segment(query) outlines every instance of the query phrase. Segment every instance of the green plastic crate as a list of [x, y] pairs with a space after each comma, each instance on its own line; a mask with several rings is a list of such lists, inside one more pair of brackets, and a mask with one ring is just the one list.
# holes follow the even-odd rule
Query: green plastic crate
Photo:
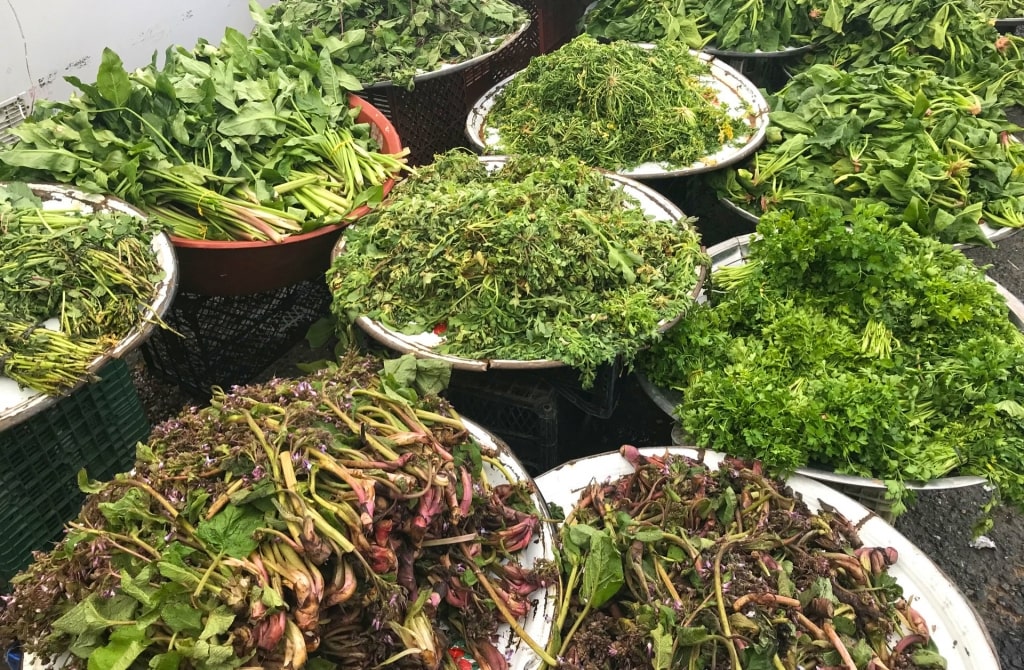
[[77, 472], [85, 467], [91, 479], [106, 480], [133, 467], [136, 443], [148, 437], [150, 426], [125, 362], [115, 359], [99, 371], [100, 380], [87, 384], [34, 417], [0, 432], [0, 555], [0, 591], [6, 590], [7, 581], [31, 562], [31, 551], [48, 549], [61, 538], [64, 524], [77, 516], [84, 498], [77, 485]]

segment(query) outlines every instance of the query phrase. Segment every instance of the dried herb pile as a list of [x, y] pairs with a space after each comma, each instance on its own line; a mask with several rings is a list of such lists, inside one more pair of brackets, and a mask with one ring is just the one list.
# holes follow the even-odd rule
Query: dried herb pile
[[620, 451], [635, 471], [614, 480], [595, 483], [585, 489], [560, 530], [563, 595], [553, 647], [563, 659], [560, 668], [746, 669], [849, 668], [946, 668], [945, 662], [932, 643], [927, 622], [917, 613], [887, 569], [900, 558], [893, 548], [863, 546], [852, 523], [834, 511], [811, 513], [805, 503], [780, 481], [763, 476], [759, 465], [728, 458], [716, 470], [682, 455], [646, 456], [626, 445]]
[[[92, 363], [152, 315], [149, 306], [156, 300], [157, 283], [165, 277], [150, 243], [161, 230], [153, 223], [122, 213], [105, 210], [90, 212], [80, 208], [61, 210], [46, 205], [23, 183], [0, 184], [0, 374], [32, 389], [49, 394], [59, 394], [86, 379]], [[52, 329], [42, 325], [51, 318], [57, 320]]]
[[709, 65], [692, 54], [683, 42], [662, 42], [652, 51], [627, 42], [602, 43], [584, 33], [556, 51], [533, 58], [499, 93], [484, 125], [498, 130], [501, 140], [487, 148], [492, 153], [549, 155], [563, 158], [573, 156], [592, 166], [613, 170], [629, 169], [650, 161], [673, 167], [685, 167], [750, 134], [743, 109], [725, 109], [717, 99], [717, 92], [701, 77], [709, 72]]
[[895, 208], [897, 222], [905, 222], [918, 232], [948, 242], [987, 243], [978, 223], [984, 222], [994, 227], [1024, 227], [1024, 144], [1015, 141], [1010, 134], [1021, 129], [1008, 120], [999, 102], [991, 97], [980, 97], [956, 80], [926, 70], [883, 65], [844, 72], [829, 65], [817, 65], [794, 77], [778, 94], [769, 97], [771, 125], [767, 145], [742, 167], [728, 168], [710, 177], [721, 195], [757, 215], [778, 209], [790, 209], [802, 215], [815, 205], [848, 211], [858, 202], [881, 202]]
[[411, 89], [415, 75], [433, 71], [446, 64], [458, 63], [491, 51], [507, 36], [519, 29], [530, 18], [524, 9], [506, 0], [338, 0], [282, 0], [267, 8], [268, 23], [260, 30], [300, 27], [313, 43], [324, 48], [334, 62], [365, 84], [388, 80]]
[[456, 413], [434, 395], [417, 396], [413, 386], [432, 392], [445, 383], [443, 369], [407, 358], [390, 361], [379, 374], [376, 361], [349, 354], [335, 367], [301, 379], [276, 380], [215, 395], [209, 408], [184, 413], [156, 427], [132, 471], [105, 483], [81, 481], [90, 494], [63, 541], [20, 574], [0, 613], [0, 644], [20, 639], [25, 649], [44, 661], [70, 651], [70, 668], [102, 667], [219, 670], [242, 667], [455, 668], [447, 653], [449, 639], [460, 635], [476, 657], [502, 669], [495, 628], [527, 615], [543, 579], [541, 569], [515, 560], [540, 531], [530, 482], [514, 480], [497, 456], [470, 437]]
[[797, 218], [789, 211], [763, 216], [746, 264], [715, 270], [710, 308], [696, 310], [641, 360], [641, 366], [656, 384], [684, 393], [677, 415], [695, 443], [741, 457], [759, 459], [778, 472], [811, 465], [849, 474], [886, 480], [895, 515], [905, 510], [906, 481], [929, 481], [953, 473], [986, 477], [996, 489], [996, 498], [1020, 506], [1024, 501], [1024, 337], [1010, 322], [1005, 300], [970, 260], [951, 247], [888, 224], [880, 207], [858, 207], [848, 217], [831, 208]]
[[605, 175], [577, 161], [519, 155], [492, 173], [474, 155], [458, 150], [439, 156], [433, 165], [422, 168], [395, 189], [389, 204], [345, 231], [345, 251], [337, 256], [328, 274], [335, 314], [343, 323], [367, 315], [402, 334], [435, 333], [445, 337], [437, 351], [470, 359], [559, 360], [580, 370], [587, 384], [599, 364], [612, 362], [620, 354], [628, 364], [639, 350], [659, 338], [659, 325], [689, 310], [705, 258], [691, 220], [655, 221]]

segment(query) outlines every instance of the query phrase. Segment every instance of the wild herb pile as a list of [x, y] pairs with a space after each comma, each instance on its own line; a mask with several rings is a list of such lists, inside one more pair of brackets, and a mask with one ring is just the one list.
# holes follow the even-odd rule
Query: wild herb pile
[[727, 458], [716, 470], [682, 455], [645, 456], [627, 445], [620, 450], [634, 471], [616, 479], [594, 483], [584, 489], [560, 530], [562, 597], [553, 646], [566, 669], [625, 668], [734, 670], [738, 668], [946, 668], [945, 660], [936, 652], [927, 622], [915, 611], [888, 570], [900, 557], [893, 548], [863, 546], [855, 527], [840, 514], [824, 510], [814, 514], [786, 485], [763, 475], [759, 465]]
[[689, 310], [706, 259], [691, 221], [656, 221], [607, 177], [577, 160], [522, 156], [509, 159], [501, 168], [490, 173], [475, 155], [457, 150], [444, 155], [398, 186], [387, 206], [345, 231], [343, 248], [328, 273], [335, 315], [344, 323], [365, 315], [402, 334], [435, 333], [444, 336], [436, 351], [471, 359], [558, 360], [581, 370], [586, 384], [599, 364], [612, 362], [620, 354], [628, 364], [639, 350], [659, 338], [661, 326]]
[[502, 659], [493, 637], [500, 622], [513, 625], [533, 608], [531, 594], [543, 584], [542, 566], [516, 562], [541, 529], [530, 483], [516, 479], [497, 456], [470, 436], [458, 416], [432, 393], [445, 384], [444, 369], [408, 358], [391, 361], [378, 373], [378, 362], [349, 354], [335, 367], [301, 379], [279, 380], [215, 394], [210, 407], [185, 413], [156, 427], [147, 445], [140, 445], [135, 469], [106, 483], [80, 481], [90, 494], [63, 541], [14, 579], [15, 588], [0, 611], [0, 647], [17, 639], [42, 662], [70, 652], [69, 668], [141, 668], [223, 670], [242, 667], [315, 668], [454, 668], [447, 653], [449, 640], [459, 635], [478, 659]]
[[815, 210], [803, 218], [784, 211], [763, 217], [746, 264], [715, 271], [711, 307], [695, 311], [642, 359], [641, 366], [656, 384], [682, 391], [683, 400], [677, 411], [684, 428], [697, 444], [742, 457], [757, 458], [775, 470], [788, 471], [811, 464], [850, 474], [887, 480], [896, 515], [903, 511], [907, 480], [927, 481], [953, 473], [987, 477], [1004, 501], [1024, 505], [1024, 338], [1009, 320], [1005, 301], [977, 268], [957, 250], [883, 221], [883, 208], [858, 206], [848, 217], [835, 210]]
[[[0, 374], [32, 389], [49, 394], [59, 394], [87, 379], [94, 361], [126, 337], [146, 320], [154, 317], [149, 309], [157, 297], [157, 284], [165, 275], [150, 244], [160, 231], [156, 225], [138, 217], [97, 207], [92, 213], [81, 208], [55, 209], [44, 202], [23, 183], [0, 184]], [[51, 319], [56, 320], [49, 328], [42, 325]]]
[[500, 91], [484, 125], [497, 129], [501, 140], [487, 148], [493, 153], [526, 154], [577, 158], [590, 165], [612, 170], [629, 169], [650, 161], [672, 167], [685, 167], [750, 134], [743, 109], [725, 109], [705, 77], [710, 67], [680, 42], [662, 42], [653, 51], [625, 41], [602, 44], [585, 33], [553, 52], [535, 58]]

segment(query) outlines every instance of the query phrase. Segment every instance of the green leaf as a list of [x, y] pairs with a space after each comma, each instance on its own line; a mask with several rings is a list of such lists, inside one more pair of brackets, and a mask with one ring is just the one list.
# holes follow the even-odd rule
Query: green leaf
[[230, 504], [211, 519], [201, 521], [197, 526], [196, 535], [205, 542], [210, 550], [235, 558], [244, 558], [257, 548], [258, 542], [254, 537], [254, 532], [264, 524], [263, 514], [248, 507], [242, 508]]
[[106, 488], [106, 483], [89, 479], [86, 469], [82, 468], [77, 473], [76, 477], [79, 490], [87, 494], [98, 493]]
[[149, 666], [150, 670], [179, 670], [183, 656], [174, 651], [170, 651], [165, 653], [155, 655], [149, 662]]
[[73, 174], [78, 172], [80, 163], [79, 157], [69, 151], [61, 149], [30, 149], [16, 148], [0, 152], [0, 161], [12, 166], [33, 169], [59, 174]]
[[168, 602], [162, 607], [161, 616], [168, 628], [175, 634], [185, 633], [191, 636], [199, 633], [202, 629], [202, 611], [196, 608], [190, 602]]
[[671, 632], [666, 630], [660, 621], [658, 625], [651, 633], [653, 655], [651, 659], [652, 665], [654, 670], [671, 670], [673, 653], [674, 641], [673, 631]]
[[101, 62], [97, 76], [96, 88], [101, 96], [109, 102], [118, 107], [124, 106], [128, 102], [131, 92], [131, 82], [121, 59], [114, 51], [105, 47], [102, 54]]
[[204, 627], [199, 637], [199, 639], [204, 641], [227, 632], [230, 628], [235, 618], [235, 614], [230, 611], [226, 606], [222, 606], [209, 613]]
[[583, 579], [581, 587], [581, 595], [592, 609], [597, 609], [613, 597], [625, 583], [621, 556], [615, 547], [613, 539], [607, 534], [601, 533], [590, 538], [590, 550], [585, 560]]
[[147, 638], [145, 627], [127, 626], [118, 629], [111, 633], [109, 642], [106, 646], [96, 650], [88, 659], [88, 670], [128, 670], [139, 656], [152, 642]]
[[229, 137], [258, 137], [284, 134], [287, 126], [284, 120], [274, 107], [273, 103], [268, 101], [255, 101], [246, 103], [240, 108], [238, 113], [221, 121], [218, 126], [218, 131], [222, 134]]
[[116, 595], [111, 598], [102, 598], [97, 595], [93, 594], [75, 606], [69, 611], [52, 623], [53, 630], [58, 631], [71, 635], [77, 635], [104, 630], [119, 625], [129, 624], [133, 622], [138, 603], [134, 598], [123, 595]]

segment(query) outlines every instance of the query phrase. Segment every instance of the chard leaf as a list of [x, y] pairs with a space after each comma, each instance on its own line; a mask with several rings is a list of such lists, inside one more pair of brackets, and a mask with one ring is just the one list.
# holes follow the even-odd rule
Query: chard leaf
[[108, 48], [104, 48], [97, 76], [96, 89], [103, 98], [117, 107], [125, 106], [130, 96], [132, 87], [128, 74], [125, 70], [122, 60], [115, 52]]

